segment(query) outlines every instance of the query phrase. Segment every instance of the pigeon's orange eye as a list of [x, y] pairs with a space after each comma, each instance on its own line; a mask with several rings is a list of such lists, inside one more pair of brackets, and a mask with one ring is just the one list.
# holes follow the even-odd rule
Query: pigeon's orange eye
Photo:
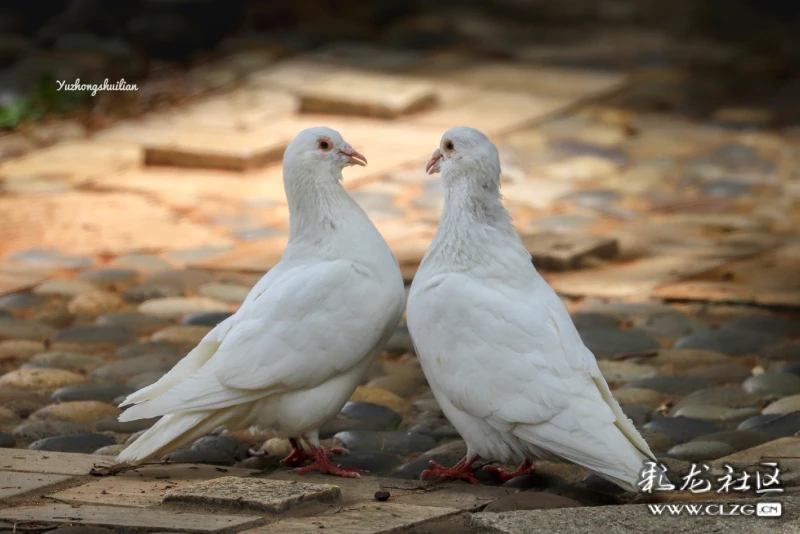
[[445, 140], [444, 146], [445, 150], [449, 152], [454, 150], [454, 144], [451, 140], [447, 140], [446, 142]]
[[318, 148], [324, 151], [328, 151], [332, 148], [332, 144], [329, 139], [325, 138], [323, 138], [319, 140], [318, 144]]

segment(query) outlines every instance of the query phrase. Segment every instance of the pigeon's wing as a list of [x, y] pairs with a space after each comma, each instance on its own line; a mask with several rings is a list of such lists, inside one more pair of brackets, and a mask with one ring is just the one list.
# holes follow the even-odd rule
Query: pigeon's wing
[[500, 431], [525, 433], [525, 439], [537, 446], [577, 462], [594, 456], [598, 449], [590, 443], [596, 441], [613, 444], [623, 441], [651, 456], [649, 449], [612, 397], [591, 352], [585, 347], [561, 300], [538, 275], [530, 287], [516, 288], [490, 280], [480, 281], [468, 276], [449, 274], [432, 278], [422, 291], [424, 295], [409, 302], [409, 324], [419, 352], [434, 375], [437, 386], [455, 408], [486, 421]]
[[366, 355], [375, 349], [399, 315], [398, 303], [384, 291], [370, 271], [349, 261], [338, 260], [290, 270], [234, 316], [230, 328], [222, 334], [219, 346], [213, 355], [198, 369], [160, 396], [131, 408], [133, 418], [152, 417], [178, 411], [217, 409], [253, 400], [271, 393], [314, 387], [359, 363]]

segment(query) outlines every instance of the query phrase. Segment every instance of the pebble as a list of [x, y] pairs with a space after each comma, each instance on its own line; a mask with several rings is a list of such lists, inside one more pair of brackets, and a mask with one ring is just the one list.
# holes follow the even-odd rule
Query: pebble
[[125, 384], [125, 386], [135, 391], [139, 390], [155, 383], [163, 377], [167, 370], [162, 371], [150, 371], [138, 374], [130, 378]]
[[99, 432], [111, 432], [119, 434], [130, 434], [148, 429], [154, 425], [161, 417], [157, 417], [123, 422], [118, 421], [118, 416], [110, 416], [97, 421], [94, 425], [95, 430]]
[[81, 424], [92, 423], [107, 417], [113, 417], [117, 416], [122, 412], [117, 407], [109, 403], [98, 401], [69, 401], [49, 405], [38, 410], [31, 415], [29, 419], [32, 421], [39, 420], [56, 420], [72, 422]]
[[40, 295], [35, 295], [28, 293], [17, 293], [0, 297], [0, 309], [16, 311], [20, 311], [29, 310], [41, 307], [48, 300]]
[[148, 282], [137, 286], [131, 289], [124, 294], [124, 299], [130, 302], [141, 303], [155, 299], [174, 298], [182, 297], [187, 293], [182, 287], [165, 283], [158, 283]]
[[661, 452], [665, 452], [675, 445], [675, 443], [669, 435], [663, 432], [649, 429], [645, 427], [639, 428], [639, 432], [648, 444], [654, 453]]
[[620, 325], [620, 321], [616, 318], [610, 315], [598, 313], [584, 312], [577, 313], [572, 316], [573, 323], [578, 330], [599, 329], [618, 329]]
[[15, 447], [16, 443], [14, 438], [12, 434], [7, 432], [0, 432], [0, 448], [11, 448]]
[[800, 362], [800, 340], [794, 340], [770, 346], [759, 352], [759, 359], [770, 362], [775, 361], [779, 361]]
[[737, 452], [735, 448], [728, 444], [717, 442], [695, 441], [681, 444], [671, 448], [667, 453], [673, 457], [691, 462], [700, 462], [717, 459]]
[[201, 326], [214, 327], [234, 314], [230, 312], [210, 312], [208, 313], [187, 314], [182, 320], [182, 324], [188, 326]]
[[375, 388], [370, 388], [363, 386], [359, 386], [350, 398], [350, 401], [357, 401], [380, 405], [401, 413], [407, 403], [404, 399], [388, 391]]
[[800, 363], [793, 364], [789, 364], [783, 365], [778, 368], [778, 372], [783, 373], [791, 374], [796, 376], [800, 376]]
[[168, 298], [159, 298], [146, 301], [139, 305], [138, 310], [142, 313], [165, 319], [179, 319], [186, 315], [204, 312], [217, 312], [228, 311], [228, 304], [219, 301], [205, 297], [170, 297]]
[[104, 345], [121, 346], [133, 343], [138, 341], [136, 334], [126, 327], [120, 326], [74, 326], [58, 332], [52, 337], [53, 342], [74, 345]]
[[110, 445], [115, 444], [114, 438], [103, 434], [85, 433], [80, 434], [56, 436], [42, 439], [34, 442], [29, 445], [28, 449], [33, 450], [76, 453], [90, 454], [99, 448]]
[[373, 379], [366, 384], [366, 387], [386, 390], [401, 397], [409, 397], [418, 389], [420, 382], [419, 377], [412, 375], [391, 374]]
[[677, 444], [681, 444], [692, 440], [703, 435], [721, 431], [723, 428], [709, 422], [681, 417], [671, 417], [655, 419], [644, 426], [645, 429], [661, 432], [669, 436], [671, 440]]
[[676, 341], [673, 348], [683, 348], [711, 350], [732, 356], [742, 356], [756, 353], [768, 346], [781, 341], [781, 337], [773, 333], [748, 330], [718, 329], [716, 330], [706, 330], [695, 332]]
[[44, 350], [44, 344], [38, 341], [24, 340], [7, 340], [5, 341], [0, 341], [0, 361], [14, 359], [24, 360], [29, 358], [35, 354]]
[[146, 355], [126, 359], [111, 363], [97, 369], [91, 375], [94, 380], [101, 381], [114, 382], [132, 377], [145, 371], [151, 372], [156, 371], [166, 371], [172, 368], [180, 358], [170, 355]]
[[753, 316], [735, 319], [722, 324], [720, 328], [734, 330], [743, 329], [769, 333], [784, 337], [795, 336], [800, 336], [800, 321], [787, 319], [776, 316]]
[[407, 326], [403, 325], [399, 325], [388, 341], [384, 351], [393, 354], [415, 354], [413, 343], [409, 332]]
[[6, 388], [0, 388], [0, 405], [13, 412], [22, 418], [26, 418], [32, 413], [49, 403], [49, 397], [38, 393]]
[[387, 431], [396, 430], [402, 422], [402, 417], [395, 411], [384, 406], [366, 402], [352, 401], [345, 404], [341, 411], [341, 415], [349, 419], [358, 421], [366, 425], [359, 430]]
[[93, 455], [106, 456], [113, 456], [115, 457], [123, 451], [128, 446], [124, 444], [114, 444], [102, 447], [98, 449], [92, 453]]
[[626, 404], [634, 404], [645, 405], [654, 408], [661, 406], [665, 400], [665, 396], [661, 393], [652, 389], [628, 387], [617, 389], [612, 391], [612, 395], [621, 405]]
[[201, 296], [210, 298], [222, 302], [236, 304], [241, 304], [245, 300], [251, 289], [250, 287], [236, 284], [221, 283], [213, 282], [200, 287], [198, 292]]
[[598, 299], [587, 299], [580, 305], [580, 312], [591, 312], [607, 314], [614, 316], [620, 319], [632, 319], [643, 316], [670, 313], [676, 312], [671, 306], [658, 302], [637, 302], [609, 301]]
[[123, 311], [106, 313], [97, 318], [96, 325], [101, 326], [119, 326], [127, 328], [138, 334], [151, 334], [169, 325], [169, 321], [160, 318], [134, 311]]
[[58, 369], [20, 369], [5, 374], [0, 379], [0, 389], [5, 387], [26, 390], [54, 390], [64, 386], [80, 384], [86, 382], [86, 378], [81, 375], [69, 371]]
[[660, 366], [669, 365], [674, 366], [677, 370], [686, 369], [691, 369], [701, 365], [707, 365], [726, 364], [731, 361], [731, 357], [725, 354], [708, 350], [692, 349], [660, 349], [656, 356], [647, 360], [652, 365]]
[[727, 423], [738, 423], [746, 419], [759, 414], [760, 410], [757, 408], [730, 408], [722, 406], [702, 405], [686, 405], [673, 412], [673, 417], [683, 417], [722, 424]]
[[710, 387], [712, 388], [703, 389], [696, 391], [684, 397], [673, 406], [673, 410], [689, 405], [705, 405], [718, 406], [730, 408], [755, 407], [759, 405], [761, 401], [758, 397], [744, 391], [739, 387]]
[[644, 425], [653, 419], [661, 416], [649, 406], [632, 404], [621, 405], [622, 412], [632, 421], [635, 426], [640, 427]]
[[431, 449], [437, 446], [436, 441], [429, 436], [422, 434], [413, 434], [406, 432], [345, 431], [335, 435], [334, 439], [341, 443], [343, 447], [353, 451], [361, 450], [386, 452], [403, 456]]
[[753, 430], [770, 437], [774, 439], [792, 436], [800, 431], [800, 413], [795, 412], [790, 414], [783, 415], [771, 414], [762, 415], [746, 420], [739, 425], [738, 430]]
[[783, 373], [763, 373], [749, 378], [742, 384], [743, 390], [751, 394], [763, 397], [782, 397], [794, 395], [800, 393], [800, 377], [794, 375]]
[[53, 420], [42, 420], [23, 423], [15, 428], [12, 433], [15, 439], [20, 442], [27, 443], [51, 437], [71, 435], [85, 433], [86, 429], [82, 426], [72, 422]]
[[68, 311], [75, 315], [81, 315], [94, 317], [111, 312], [119, 308], [122, 304], [122, 300], [118, 295], [102, 290], [97, 290], [80, 294], [72, 298], [67, 306]]
[[33, 340], [38, 341], [51, 337], [57, 331], [50, 326], [37, 321], [5, 317], [0, 317], [0, 340], [7, 339]]
[[20, 417], [13, 411], [11, 409], [0, 406], [0, 427], [4, 428], [17, 425], [20, 421]]
[[53, 401], [67, 402], [80, 401], [96, 401], [113, 404], [113, 400], [122, 395], [133, 392], [127, 388], [114, 384], [103, 384], [87, 383], [82, 385], [64, 387], [55, 391], [51, 397]]
[[109, 267], [105, 268], [89, 269], [81, 272], [78, 276], [81, 279], [100, 284], [114, 284], [130, 282], [137, 278], [139, 274], [136, 270], [116, 267]]
[[598, 366], [604, 378], [609, 382], [630, 382], [638, 379], [651, 378], [658, 375], [658, 370], [652, 366], [644, 365], [629, 361], [620, 361], [598, 360]]
[[28, 362], [22, 367], [23, 369], [36, 368], [44, 368], [59, 369], [77, 372], [81, 374], [86, 374], [106, 364], [107, 360], [101, 357], [81, 354], [67, 351], [53, 351], [51, 352], [42, 352], [31, 357]]
[[201, 326], [189, 326], [177, 325], [167, 327], [154, 333], [151, 337], [151, 341], [157, 342], [168, 343], [179, 345], [190, 345], [194, 346], [200, 343], [205, 336], [211, 331], [211, 327]]
[[243, 460], [248, 457], [248, 453], [249, 447], [230, 437], [210, 435], [199, 438], [192, 445], [190, 450], [199, 451], [214, 451], [223, 453], [237, 460]]
[[335, 465], [345, 468], [355, 468], [365, 470], [372, 475], [386, 475], [391, 473], [397, 469], [403, 462], [395, 455], [384, 452], [378, 452], [366, 450], [356, 450], [344, 455], [334, 457], [332, 461]]
[[98, 289], [96, 285], [84, 280], [70, 279], [55, 279], [46, 281], [33, 289], [34, 294], [44, 296], [52, 296], [73, 297], [82, 293], [86, 293], [94, 291]]
[[624, 385], [623, 388], [631, 387], [655, 390], [666, 395], [674, 395], [683, 396], [702, 389], [711, 387], [714, 385], [711, 381], [702, 378], [681, 376], [657, 376], [659, 377], [646, 378], [633, 381]]
[[690, 334], [696, 331], [703, 330], [707, 328], [699, 319], [675, 312], [674, 313], [651, 315], [635, 319], [633, 323], [633, 327], [638, 329], [658, 338], [676, 338]]
[[170, 344], [161, 342], [154, 342], [137, 343], [128, 345], [121, 347], [116, 351], [116, 355], [121, 359], [128, 359], [140, 356], [150, 355], [169, 356], [179, 356], [174, 346]]
[[57, 309], [53, 310], [44, 310], [36, 313], [31, 319], [56, 329], [62, 329], [71, 326], [74, 322], [76, 318], [65, 309]]
[[694, 439], [693, 442], [714, 442], [723, 443], [733, 447], [736, 452], [754, 447], [770, 441], [770, 437], [755, 431], [745, 430], [734, 430], [730, 431], [723, 431], [702, 436]]
[[117, 257], [111, 265], [117, 268], [128, 269], [138, 272], [165, 271], [171, 269], [171, 265], [163, 259], [151, 255], [141, 254], [132, 254]]
[[800, 412], [800, 394], [797, 394], [782, 398], [768, 405], [762, 412], [764, 414], [787, 414], [795, 412]]
[[578, 331], [584, 343], [597, 357], [612, 356], [620, 354], [636, 353], [659, 349], [659, 343], [648, 333], [637, 330], [626, 330], [593, 328]]
[[445, 439], [459, 439], [460, 435], [456, 429], [449, 422], [446, 418], [437, 416], [429, 416], [421, 419], [414, 425], [408, 429], [409, 432], [429, 435], [438, 442]]
[[569, 498], [544, 492], [525, 491], [508, 495], [492, 501], [484, 508], [483, 512], [507, 512], [517, 510], [528, 510], [551, 509], [578, 507], [583, 506], [579, 502]]
[[687, 376], [707, 379], [721, 385], [726, 384], [739, 384], [751, 376], [751, 369], [744, 365], [734, 362], [727, 362], [729, 363], [698, 367], [685, 371], [684, 375]]

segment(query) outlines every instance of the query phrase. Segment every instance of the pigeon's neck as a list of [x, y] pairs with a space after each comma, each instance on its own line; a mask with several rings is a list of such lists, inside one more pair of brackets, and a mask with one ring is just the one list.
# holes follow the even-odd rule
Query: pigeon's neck
[[284, 169], [284, 182], [289, 210], [290, 219], [289, 244], [294, 246], [302, 244], [327, 248], [332, 242], [332, 238], [351, 222], [352, 218], [364, 213], [341, 186], [341, 170], [326, 170], [327, 174], [320, 176], [318, 171], [309, 171], [293, 169]]
[[513, 226], [509, 213], [502, 204], [499, 189], [495, 186], [485, 186], [466, 179], [449, 179], [445, 178], [445, 203], [437, 233], [428, 253], [426, 260], [446, 269], [467, 270], [498, 262], [501, 255], [507, 259], [511, 255], [529, 266], [530, 258]]

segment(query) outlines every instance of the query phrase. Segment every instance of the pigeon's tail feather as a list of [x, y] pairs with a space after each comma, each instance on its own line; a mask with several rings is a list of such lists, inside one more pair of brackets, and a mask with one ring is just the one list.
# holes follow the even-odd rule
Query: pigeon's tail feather
[[177, 413], [166, 415], [119, 454], [116, 459], [118, 463], [125, 463], [136, 465], [155, 457], [160, 457], [167, 453], [208, 434], [226, 423], [231, 417], [231, 410], [210, 410], [204, 411]]

